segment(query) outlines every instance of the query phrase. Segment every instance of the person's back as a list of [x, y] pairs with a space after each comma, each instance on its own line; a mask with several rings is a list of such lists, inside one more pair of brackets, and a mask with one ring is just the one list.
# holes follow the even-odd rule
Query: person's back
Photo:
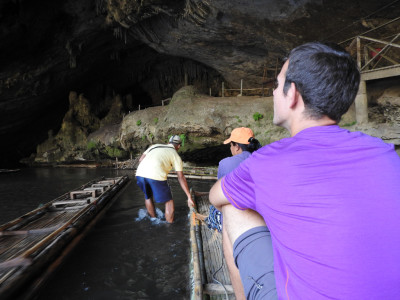
[[[400, 177], [400, 161], [392, 145], [385, 144], [381, 140], [359, 133], [352, 133], [335, 126], [322, 126], [305, 129], [292, 138], [281, 140], [259, 150], [243, 164], [239, 168], [239, 174], [244, 164], [249, 174], [254, 174], [251, 179], [256, 187], [256, 210], [263, 216], [271, 232], [274, 249], [275, 274], [277, 283], [278, 294], [287, 295], [292, 299], [318, 299], [327, 295], [333, 299], [392, 299], [400, 294], [400, 185], [398, 181]], [[286, 188], [281, 188], [283, 180]]]
[[[350, 132], [337, 126], [342, 116], [354, 102], [359, 86], [360, 74], [356, 63], [347, 52], [336, 45], [317, 43], [307, 43], [293, 49], [278, 75], [274, 94], [274, 124], [286, 128], [292, 137], [270, 144], [260, 149], [231, 173], [216, 183], [210, 191], [210, 200], [217, 208], [222, 210], [226, 229], [233, 245], [235, 261], [239, 268], [246, 295], [250, 299], [274, 299], [275, 278], [278, 299], [397, 299], [400, 295], [400, 158], [394, 150], [394, 146], [360, 132]], [[270, 270], [272, 251], [275, 274]], [[269, 231], [273, 243], [269, 243]]]
[[137, 169], [136, 175], [157, 180], [166, 180], [169, 172], [174, 166], [178, 166], [182, 169], [182, 162], [179, 156], [174, 148], [171, 144], [155, 144], [150, 147], [146, 150], [145, 155], [146, 155], [139, 165]]
[[187, 196], [188, 198], [188, 206], [191, 207], [194, 205], [186, 179], [183, 173], [183, 164], [181, 159], [177, 152], [180, 148], [182, 142], [180, 136], [174, 135], [169, 138], [169, 143], [165, 145], [161, 144], [157, 144], [150, 147], [143, 153], [139, 159], [139, 165], [136, 172], [136, 176], [137, 184], [143, 192], [145, 197], [145, 205], [148, 213], [151, 218], [156, 218], [154, 203], [165, 203], [165, 218], [168, 223], [172, 223], [174, 218], [174, 202], [172, 198], [172, 194], [167, 180], [167, 176], [170, 170], [174, 168], [176, 172], [180, 186]]

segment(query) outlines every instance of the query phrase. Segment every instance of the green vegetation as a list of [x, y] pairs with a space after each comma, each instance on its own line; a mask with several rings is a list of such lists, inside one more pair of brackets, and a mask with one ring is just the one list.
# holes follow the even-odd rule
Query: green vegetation
[[187, 137], [186, 136], [185, 134], [181, 134], [179, 135], [182, 141], [182, 146], [183, 148]]
[[263, 115], [258, 112], [257, 112], [253, 114], [253, 119], [256, 121], [258, 121], [263, 118]]
[[155, 138], [153, 137], [155, 136], [151, 133], [149, 133], [150, 140], [151, 139]]
[[350, 123], [343, 124], [342, 127], [348, 127], [352, 126], [356, 124], [356, 121], [354, 121]]
[[158, 117], [155, 117], [153, 120], [155, 124], [157, 124], [159, 120]]
[[114, 157], [120, 158], [126, 156], [126, 152], [125, 151], [120, 149], [116, 147], [106, 146], [105, 151], [106, 154], [110, 157]]
[[142, 122], [140, 121], [142, 120], [138, 120], [136, 123], [137, 126], [140, 126]]
[[142, 141], [145, 141], [146, 140], [146, 136], [144, 134], [142, 137]]
[[94, 150], [98, 148], [98, 143], [92, 140], [88, 142], [87, 145], [87, 149], [90, 150]]

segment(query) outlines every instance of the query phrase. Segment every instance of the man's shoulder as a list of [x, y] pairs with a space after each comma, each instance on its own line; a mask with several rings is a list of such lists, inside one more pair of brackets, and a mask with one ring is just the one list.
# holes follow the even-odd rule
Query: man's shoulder
[[148, 151], [155, 149], [171, 149], [175, 150], [174, 146], [170, 144], [153, 144], [155, 145], [151, 145], [148, 149]]

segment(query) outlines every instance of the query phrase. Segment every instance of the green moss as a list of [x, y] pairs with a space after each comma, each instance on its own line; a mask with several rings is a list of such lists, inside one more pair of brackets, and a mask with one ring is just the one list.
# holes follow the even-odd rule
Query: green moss
[[142, 122], [140, 121], [142, 120], [138, 120], [136, 123], [137, 126], [140, 126]]
[[87, 149], [89, 150], [93, 150], [98, 148], [98, 143], [92, 140], [88, 142], [87, 145]]
[[158, 117], [155, 117], [153, 120], [155, 124], [157, 124], [159, 120]]

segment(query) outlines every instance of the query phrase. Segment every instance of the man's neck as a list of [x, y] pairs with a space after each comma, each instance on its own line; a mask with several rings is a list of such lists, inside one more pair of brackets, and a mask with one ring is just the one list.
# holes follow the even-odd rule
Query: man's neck
[[299, 122], [294, 122], [290, 127], [289, 131], [292, 137], [294, 136], [301, 131], [308, 128], [312, 127], [323, 126], [335, 125], [338, 123], [326, 116], [325, 116], [320, 119], [316, 120], [308, 119], [303, 119]]

